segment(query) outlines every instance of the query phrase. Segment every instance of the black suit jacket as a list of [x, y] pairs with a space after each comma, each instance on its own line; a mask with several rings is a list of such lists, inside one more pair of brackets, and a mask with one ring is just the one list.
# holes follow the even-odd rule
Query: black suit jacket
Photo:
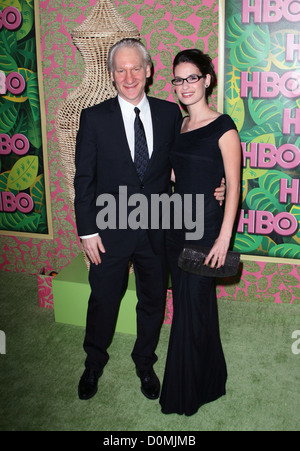
[[[159, 99], [148, 97], [151, 111], [153, 128], [153, 151], [143, 181], [140, 181], [133, 162], [128, 144], [120, 107], [117, 97], [96, 105], [82, 110], [76, 144], [76, 151], [75, 160], [76, 170], [74, 182], [75, 190], [75, 210], [77, 229], [79, 236], [91, 234], [98, 232], [107, 251], [116, 254], [126, 254], [133, 248], [137, 235], [136, 231], [129, 228], [119, 229], [117, 214], [116, 229], [110, 229], [98, 230], [96, 222], [97, 214], [102, 207], [97, 207], [96, 200], [99, 195], [107, 193], [115, 197], [116, 203], [116, 210], [118, 214], [119, 200], [119, 187], [126, 187], [127, 197], [139, 193], [150, 199], [151, 194], [160, 194], [169, 192], [171, 168], [169, 158], [169, 153], [176, 135], [180, 132], [182, 117], [180, 110], [177, 104]], [[157, 252], [161, 250], [163, 243], [163, 230], [148, 230], [153, 249]]]

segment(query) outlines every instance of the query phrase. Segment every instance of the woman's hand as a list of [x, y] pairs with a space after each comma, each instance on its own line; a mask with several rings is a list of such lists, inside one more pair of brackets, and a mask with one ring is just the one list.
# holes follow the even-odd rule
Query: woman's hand
[[223, 177], [221, 181], [221, 183], [220, 187], [216, 188], [214, 194], [215, 197], [217, 201], [219, 201], [220, 206], [221, 206], [225, 198], [226, 185], [225, 184], [225, 178]]
[[224, 238], [220, 236], [216, 239], [216, 240], [208, 255], [205, 260], [204, 264], [214, 268], [214, 267], [219, 268], [224, 265], [230, 242], [230, 237], [226, 237]]
[[175, 183], [175, 174], [173, 169], [172, 168], [171, 175], [171, 181]]

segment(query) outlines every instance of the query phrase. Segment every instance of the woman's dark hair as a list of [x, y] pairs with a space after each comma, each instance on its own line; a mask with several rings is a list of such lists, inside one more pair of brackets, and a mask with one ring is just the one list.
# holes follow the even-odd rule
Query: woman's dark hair
[[213, 90], [217, 83], [217, 79], [213, 64], [212, 65], [212, 60], [208, 55], [197, 49], [188, 49], [182, 51], [177, 54], [174, 60], [173, 65], [173, 73], [177, 65], [181, 63], [189, 63], [193, 64], [197, 66], [202, 75], [210, 74], [211, 78], [210, 86], [206, 90], [206, 100], [211, 95]]

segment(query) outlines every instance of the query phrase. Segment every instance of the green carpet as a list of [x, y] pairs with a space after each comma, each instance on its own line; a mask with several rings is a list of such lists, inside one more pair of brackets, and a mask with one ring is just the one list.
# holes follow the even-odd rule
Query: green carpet
[[[6, 333], [6, 354], [0, 354], [0, 431], [41, 431], [170, 431], [292, 431], [299, 430], [300, 406], [300, 356], [292, 353], [292, 332], [300, 329], [300, 305], [249, 304], [219, 300], [219, 313], [222, 341], [228, 368], [227, 396], [201, 408], [198, 413], [191, 417], [161, 414], [158, 401], [147, 400], [140, 392], [139, 384], [130, 355], [134, 341], [133, 335], [116, 334], [110, 349], [110, 359], [100, 380], [98, 393], [90, 401], [80, 401], [77, 396], [77, 385], [83, 370], [85, 356], [82, 347], [85, 328], [55, 323], [53, 310], [39, 308], [36, 276], [20, 273], [0, 272], [0, 329]], [[164, 324], [157, 352], [159, 359], [155, 367], [157, 374], [162, 378], [170, 327]]]

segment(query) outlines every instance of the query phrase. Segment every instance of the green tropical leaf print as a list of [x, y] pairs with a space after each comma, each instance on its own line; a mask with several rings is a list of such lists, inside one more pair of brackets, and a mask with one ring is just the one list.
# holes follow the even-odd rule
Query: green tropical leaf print
[[232, 16], [228, 20], [226, 30], [226, 44], [230, 49], [229, 56], [231, 64], [242, 71], [247, 70], [250, 66], [255, 66], [262, 61], [267, 58], [270, 48], [269, 30], [267, 25], [259, 24], [251, 24], [246, 27], [242, 25], [240, 13]]
[[16, 210], [14, 213], [4, 213], [0, 212], [0, 229], [5, 230], [11, 230], [18, 231], [35, 233], [37, 231], [40, 219], [40, 214], [36, 213], [24, 214]]
[[11, 189], [24, 190], [30, 187], [34, 182], [36, 178], [38, 171], [38, 156], [32, 156], [28, 155], [19, 159], [14, 165], [10, 172], [7, 183], [7, 187]]

